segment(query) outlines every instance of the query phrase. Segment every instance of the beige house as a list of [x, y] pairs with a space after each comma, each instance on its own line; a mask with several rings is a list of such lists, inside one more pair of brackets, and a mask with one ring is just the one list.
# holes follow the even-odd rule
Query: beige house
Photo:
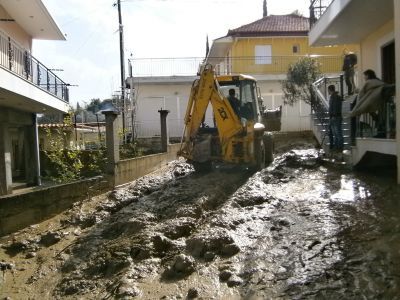
[[[314, 46], [324, 46], [339, 45], [351, 43], [357, 43], [360, 47], [359, 70], [373, 69], [378, 77], [389, 83], [396, 84], [396, 96], [389, 102], [385, 103], [385, 111], [379, 112], [385, 116], [385, 128], [387, 133], [384, 138], [367, 137], [357, 136], [352, 152], [353, 162], [357, 163], [367, 155], [376, 154], [397, 157], [398, 182], [400, 183], [400, 137], [398, 133], [400, 128], [400, 107], [399, 103], [400, 81], [400, 0], [333, 0], [321, 11], [317, 1], [312, 1], [311, 10], [318, 12], [314, 15], [321, 17], [316, 19], [310, 31], [310, 44]], [[359, 77], [358, 87], [363, 85], [363, 78]], [[371, 127], [377, 125], [372, 122]]]
[[40, 185], [39, 143], [37, 125], [37, 114], [45, 112], [54, 113], [67, 113], [69, 108], [68, 99], [68, 85], [35, 58], [32, 54], [32, 43], [33, 39], [64, 40], [66, 39], [41, 0], [24, 0], [14, 1], [0, 0], [0, 195], [10, 194], [18, 181], [31, 185]]

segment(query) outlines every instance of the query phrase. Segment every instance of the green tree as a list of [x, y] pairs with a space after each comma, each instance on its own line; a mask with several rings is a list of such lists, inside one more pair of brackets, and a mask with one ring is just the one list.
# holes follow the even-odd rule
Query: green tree
[[95, 99], [91, 99], [89, 103], [86, 107], [87, 112], [88, 111], [90, 111], [94, 114], [98, 112], [100, 110], [101, 100], [97, 98], [93, 98]]
[[282, 82], [282, 89], [284, 93], [284, 104], [292, 105], [299, 101], [303, 101], [306, 103], [311, 104], [312, 90], [312, 85], [316, 80], [320, 78], [321, 74], [320, 67], [319, 63], [315, 59], [308, 57], [304, 57], [295, 63], [291, 64], [288, 69], [287, 75], [287, 79]]

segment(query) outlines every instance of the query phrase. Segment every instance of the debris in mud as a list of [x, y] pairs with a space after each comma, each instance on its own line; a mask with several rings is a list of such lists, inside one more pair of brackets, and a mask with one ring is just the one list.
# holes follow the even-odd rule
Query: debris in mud
[[189, 299], [194, 299], [198, 297], [199, 297], [199, 291], [195, 288], [191, 288], [188, 290], [187, 297]]
[[233, 275], [232, 271], [228, 270], [222, 270], [219, 275], [219, 278], [221, 282], [227, 282], [229, 278]]
[[178, 239], [182, 237], [185, 237], [190, 236], [191, 232], [192, 233], [196, 226], [196, 220], [192, 218], [182, 217], [184, 218], [178, 218], [166, 221], [164, 225], [164, 235], [172, 239]]
[[63, 234], [60, 232], [55, 232], [49, 231], [41, 236], [40, 241], [41, 244], [47, 247], [48, 247], [57, 243], [63, 238]]
[[151, 257], [152, 253], [152, 249], [148, 246], [144, 245], [136, 245], [131, 248], [130, 254], [132, 258], [132, 259], [141, 260], [147, 259]]
[[162, 235], [155, 235], [152, 240], [155, 252], [160, 256], [165, 256], [167, 252], [175, 252], [184, 247], [184, 245], [181, 245], [175, 241], [172, 240]]
[[36, 257], [37, 253], [35, 252], [28, 252], [25, 257], [28, 259]]
[[218, 228], [219, 229], [210, 230], [198, 235], [192, 237], [186, 241], [186, 247], [189, 252], [195, 257], [204, 258], [205, 253], [209, 252], [214, 253], [218, 255], [225, 256], [232, 256], [238, 253], [240, 249], [235, 243], [233, 239], [226, 230]]
[[181, 177], [186, 175], [194, 171], [194, 169], [192, 165], [184, 163], [185, 164], [178, 164], [174, 167], [173, 172], [174, 176], [177, 177]]
[[243, 282], [243, 280], [239, 277], [237, 275], [233, 274], [232, 277], [231, 275], [227, 281], [228, 288], [229, 287], [233, 287], [241, 285]]
[[191, 274], [195, 271], [195, 262], [193, 258], [189, 256], [187, 256], [183, 254], [180, 254], [175, 257], [174, 261], [170, 267], [164, 272], [164, 278], [167, 279], [175, 279], [173, 278], [180, 279], [186, 277]]
[[0, 261], [0, 271], [4, 272], [3, 273], [7, 271], [7, 270], [11, 270], [10, 271], [14, 269], [15, 267], [16, 266], [12, 263], [8, 263], [3, 261]]
[[142, 292], [140, 291], [136, 285], [135, 281], [133, 279], [129, 279], [125, 278], [120, 281], [116, 294], [116, 296], [119, 298], [132, 297], [138, 297], [142, 296]]

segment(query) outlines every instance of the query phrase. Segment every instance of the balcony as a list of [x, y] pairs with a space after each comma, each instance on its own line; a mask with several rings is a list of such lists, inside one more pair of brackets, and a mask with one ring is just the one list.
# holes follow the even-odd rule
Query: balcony
[[312, 0], [310, 8], [310, 21], [311, 27], [309, 35], [309, 41], [311, 46], [322, 46], [358, 43], [386, 23], [393, 19], [394, 13], [393, 0], [368, 0], [366, 4], [366, 0]]
[[35, 86], [57, 98], [65, 103], [69, 103], [69, 95], [68, 84], [63, 81], [49, 69], [32, 56], [30, 52], [19, 45], [12, 39], [0, 31], [0, 67], [29, 82]]
[[[174, 76], [195, 76], [198, 71], [199, 65], [204, 62], [212, 61], [218, 75], [234, 74], [269, 75], [286, 75], [289, 65], [296, 62], [305, 56], [253, 56], [251, 57], [209, 57], [206, 59], [197, 57], [185, 58], [152, 58], [134, 59], [130, 60], [132, 68], [132, 73], [133, 77], [151, 77]], [[325, 73], [340, 73], [342, 65], [342, 57], [338, 56], [316, 56], [311, 56], [317, 60], [321, 67], [321, 71]]]
[[312, 0], [310, 6], [310, 28], [313, 27], [313, 26], [324, 13], [329, 6], [333, 1], [334, 0]]

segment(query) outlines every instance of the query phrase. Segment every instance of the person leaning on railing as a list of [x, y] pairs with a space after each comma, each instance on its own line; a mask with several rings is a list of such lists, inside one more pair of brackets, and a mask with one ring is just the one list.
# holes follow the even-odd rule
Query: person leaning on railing
[[385, 137], [385, 110], [384, 112], [385, 102], [384, 95], [385, 87], [390, 87], [378, 78], [373, 70], [369, 69], [364, 72], [365, 85], [361, 89], [357, 97], [352, 104], [353, 107], [350, 113], [350, 117], [354, 118], [355, 117], [365, 113], [369, 113], [376, 125], [377, 135], [376, 133], [375, 137]]

